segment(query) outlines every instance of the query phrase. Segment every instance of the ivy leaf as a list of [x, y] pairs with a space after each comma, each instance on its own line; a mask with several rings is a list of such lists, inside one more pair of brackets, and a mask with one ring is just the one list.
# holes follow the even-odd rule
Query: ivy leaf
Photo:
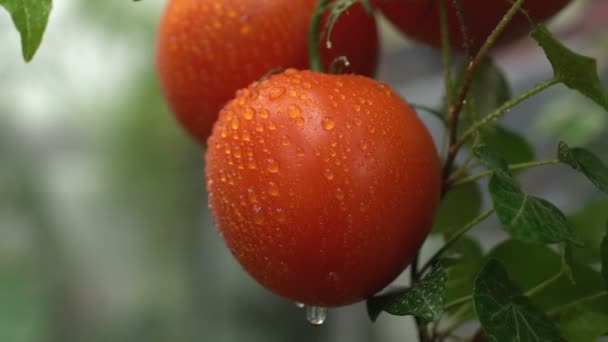
[[542, 244], [568, 241], [578, 245], [583, 244], [572, 232], [565, 216], [558, 208], [546, 200], [525, 194], [507, 178], [494, 174], [489, 183], [489, 189], [499, 220], [504, 228], [515, 238], [525, 242]]
[[[602, 269], [602, 273], [607, 291], [608, 291], [608, 228], [606, 235], [603, 239], [601, 245], [601, 249]], [[607, 226], [608, 227], [608, 223]]]
[[583, 174], [601, 191], [608, 194], [608, 167], [596, 156], [588, 150], [581, 148], [569, 148], [567, 144], [561, 141], [558, 146], [558, 157], [561, 162], [570, 166]]
[[21, 37], [22, 51], [25, 61], [30, 62], [41, 43], [43, 35], [45, 31], [52, 6], [52, 0], [0, 0], [0, 5], [6, 8], [11, 16], [15, 26], [19, 32]]
[[605, 224], [608, 219], [608, 200], [600, 200], [588, 203], [583, 207], [568, 216], [568, 221], [574, 232], [584, 243], [585, 248], [575, 248], [572, 250], [573, 258], [577, 261], [586, 264], [599, 264], [601, 260], [600, 245], [605, 234]]
[[[473, 148], [473, 152], [482, 163], [496, 174], [504, 178], [510, 179], [513, 176], [506, 161], [489, 147], [490, 146], [484, 145], [478, 145]], [[511, 183], [515, 183], [514, 181]]]
[[387, 294], [370, 298], [367, 302], [367, 309], [370, 320], [375, 321], [383, 310], [391, 314], [400, 316], [411, 315], [422, 318], [428, 321], [433, 321], [439, 319], [443, 311], [443, 308], [447, 276], [446, 272], [441, 264], [437, 264], [430, 273], [412, 287], [400, 292]]
[[438, 211], [432, 231], [434, 233], [444, 233], [449, 236], [455, 230], [460, 228], [471, 221], [479, 215], [482, 203], [482, 197], [480, 187], [475, 181], [455, 188], [447, 193], [442, 202]]
[[555, 78], [570, 88], [578, 91], [595, 102], [606, 110], [608, 110], [608, 96], [600, 81], [597, 70], [597, 64], [595, 60], [589, 57], [578, 54], [569, 49], [556, 39], [553, 36], [543, 25], [539, 25], [532, 31], [531, 35], [543, 49], [553, 68]]
[[560, 331], [550, 319], [527, 298], [523, 294], [516, 284], [511, 281], [504, 266], [498, 260], [489, 260], [475, 280], [473, 295], [475, 309], [481, 324], [492, 341], [558, 341], [562, 340]]
[[[608, 315], [608, 294], [605, 290], [601, 275], [598, 271], [574, 261], [571, 266], [573, 272], [574, 282], [563, 276], [559, 278], [541, 291], [536, 293], [532, 298], [533, 303], [548, 314], [559, 325], [568, 323], [569, 318], [567, 313], [576, 307], [584, 307], [586, 311], [604, 315]], [[534, 288], [560, 272], [562, 267], [560, 257], [555, 251], [546, 246], [528, 244], [512, 239], [500, 244], [489, 252], [486, 260], [494, 259], [499, 261], [510, 270], [510, 276], [524, 291]], [[608, 327], [608, 320], [603, 322], [604, 327]], [[579, 341], [575, 339], [567, 339], [573, 341]]]

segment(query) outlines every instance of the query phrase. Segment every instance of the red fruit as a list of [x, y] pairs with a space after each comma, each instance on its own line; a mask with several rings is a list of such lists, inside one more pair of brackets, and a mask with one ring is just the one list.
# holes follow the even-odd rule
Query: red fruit
[[[390, 1], [376, 0], [375, 4], [391, 22], [399, 28], [409, 37], [436, 47], [441, 47], [441, 38], [438, 0], [394, 0]], [[465, 19], [471, 40], [471, 48], [475, 50], [479, 49], [486, 39], [511, 7], [513, 1], [505, 0], [461, 0]], [[568, 4], [571, 0], [526, 0], [523, 7], [535, 23], [544, 22]], [[503, 44], [524, 36], [530, 31], [532, 26], [524, 14], [520, 13], [516, 14], [499, 39], [499, 43]], [[461, 30], [453, 0], [445, 0], [446, 6], [451, 47], [463, 51], [464, 47]]]
[[[159, 30], [156, 63], [162, 90], [178, 120], [199, 142], [204, 143], [221, 107], [234, 96], [235, 91], [260, 78], [273, 68], [282, 67], [307, 68], [308, 61], [307, 35], [316, 0], [170, 0], [162, 18]], [[366, 13], [361, 5], [354, 5], [336, 24], [332, 38], [333, 46], [331, 50], [322, 49], [323, 62], [327, 67], [336, 56], [344, 55], [348, 57], [353, 67], [347, 71], [368, 75], [373, 74], [378, 58], [378, 40], [374, 18]]]
[[256, 88], [253, 84], [242, 90], [221, 111], [208, 142], [206, 174], [210, 205], [214, 219], [229, 248], [244, 268], [261, 284], [278, 295], [306, 304], [326, 307], [345, 305], [367, 298], [394, 280], [410, 262], [429, 232], [439, 200], [440, 188], [440, 162], [430, 135], [413, 110], [388, 86], [363, 76], [351, 75], [333, 75], [289, 69], [264, 81]]

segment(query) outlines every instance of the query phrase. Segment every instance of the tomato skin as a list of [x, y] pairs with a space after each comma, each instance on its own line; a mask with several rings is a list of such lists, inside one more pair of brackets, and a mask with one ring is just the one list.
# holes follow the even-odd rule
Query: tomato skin
[[[381, 10], [384, 15], [406, 35], [411, 38], [437, 48], [441, 48], [441, 41], [439, 7], [437, 0], [395, 0], [389, 1], [375, 0], [375, 6]], [[492, 1], [484, 0], [462, 0], [462, 6], [473, 50], [478, 50], [511, 6], [513, 2], [505, 0]], [[523, 6], [535, 23], [546, 21], [572, 1], [570, 0], [526, 0]], [[504, 44], [525, 36], [531, 29], [531, 25], [523, 13], [517, 13], [499, 38], [498, 44]], [[454, 1], [445, 1], [448, 18], [448, 26], [450, 34], [450, 44], [453, 49], [464, 51], [464, 45]]]
[[[308, 64], [307, 35], [316, 0], [169, 0], [160, 24], [157, 46], [156, 65], [162, 90], [178, 120], [186, 130], [202, 144], [206, 141], [219, 110], [234, 95], [235, 91], [260, 78], [273, 68], [284, 67], [306, 68]], [[367, 14], [361, 5], [355, 5], [337, 23], [332, 37], [333, 45], [332, 50], [322, 49], [323, 62], [327, 67], [337, 55], [347, 55], [353, 67], [347, 71], [369, 75], [374, 73], [378, 58], [378, 40], [375, 19]]]
[[206, 173], [210, 207], [218, 228], [229, 248], [247, 272], [266, 288], [283, 297], [310, 305], [329, 307], [350, 304], [367, 298], [395, 279], [411, 261], [429, 232], [440, 197], [440, 162], [430, 135], [413, 110], [388, 86], [363, 76], [349, 75], [331, 75], [291, 69], [263, 81], [257, 89], [252, 85], [242, 90], [221, 111], [208, 142]]

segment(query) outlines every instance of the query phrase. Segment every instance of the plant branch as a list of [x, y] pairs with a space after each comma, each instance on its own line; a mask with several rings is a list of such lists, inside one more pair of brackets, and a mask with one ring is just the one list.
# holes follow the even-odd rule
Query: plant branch
[[[450, 177], [450, 179], [454, 179], [452, 181], [448, 180], [448, 187], [451, 188], [463, 185], [474, 182], [480, 179], [490, 176], [495, 172], [491, 171], [485, 171], [478, 174], [463, 178], [458, 179], [455, 177]], [[547, 160], [535, 161], [525, 163], [513, 164], [509, 165], [509, 170], [513, 171], [518, 170], [556, 164], [560, 163], [560, 160], [556, 158]]]
[[500, 107], [472, 125], [465, 131], [460, 139], [455, 143], [454, 148], [456, 150], [466, 143], [468, 139], [476, 133], [480, 128], [497, 119], [504, 114], [517, 105], [531, 97], [556, 84], [561, 82], [561, 80], [557, 78], [553, 78], [539, 84], [518, 96], [506, 102]]
[[559, 272], [540, 283], [534, 287], [525, 292], [525, 296], [531, 297], [547, 288], [549, 286], [559, 279], [563, 274], [564, 273], [563, 269], [559, 271]]
[[517, 0], [504, 16], [476, 54], [474, 59], [470, 60], [467, 66], [465, 73], [464, 78], [455, 101], [450, 106], [448, 114], [449, 146], [448, 153], [443, 169], [443, 178], [447, 179], [451, 171], [452, 166], [457, 155], [459, 149], [462, 144], [458, 144], [457, 139], [458, 126], [459, 116], [463, 106], [469, 89], [472, 83], [477, 67], [483, 60], [500, 35], [514, 16], [519, 10], [525, 0]]
[[444, 78], [446, 98], [445, 101], [448, 105], [452, 102], [453, 94], [453, 89], [451, 69], [451, 60], [450, 37], [449, 33], [447, 16], [445, 0], [441, 0], [437, 3], [439, 3], [440, 20], [441, 28], [442, 52], [442, 59], [444, 70]]
[[494, 213], [495, 209], [492, 208], [474, 219], [465, 225], [453, 234], [445, 244], [437, 251], [433, 255], [425, 264], [421, 270], [419, 274], [420, 275], [422, 274], [432, 266], [432, 264], [436, 262], [442, 254], [456, 243], [464, 234], [487, 218]]
[[465, 18], [462, 4], [462, 0], [454, 0], [453, 2], [456, 10], [456, 14], [459, 22], [461, 31], [463, 44], [466, 52], [470, 59], [473, 58], [473, 52], [471, 48], [470, 34], [469, 33]]
[[329, 0], [318, 0], [310, 25], [308, 37], [309, 63], [310, 70], [316, 71], [323, 72], [323, 65], [320, 52], [320, 46], [319, 41], [321, 26], [321, 22]]
[[445, 304], [444, 309], [446, 311], [454, 308], [458, 306], [468, 302], [472, 300], [472, 295], [467, 295], [467, 296], [457, 299], [449, 303]]
[[606, 291], [602, 291], [597, 293], [596, 293], [573, 301], [557, 307], [550, 310], [545, 313], [549, 316], [555, 316], [564, 311], [579, 304], [584, 302], [589, 301], [600, 298], [604, 296], [608, 296], [608, 292]]

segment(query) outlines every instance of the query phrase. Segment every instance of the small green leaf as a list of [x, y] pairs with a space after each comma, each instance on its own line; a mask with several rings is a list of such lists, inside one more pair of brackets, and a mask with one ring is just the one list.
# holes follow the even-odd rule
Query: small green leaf
[[597, 341], [597, 338], [608, 333], [608, 315], [592, 311], [588, 308], [583, 306], [578, 306], [561, 315], [559, 319], [558, 325], [566, 341], [587, 342], [593, 342]]
[[606, 235], [603, 239], [601, 245], [601, 251], [602, 269], [602, 273], [604, 280], [605, 285], [607, 290], [608, 290], [608, 228], [607, 231]]
[[572, 250], [573, 258], [579, 262], [586, 264], [595, 264], [601, 262], [600, 247], [601, 241], [605, 234], [605, 224], [608, 219], [608, 200], [601, 200], [588, 203], [583, 207], [567, 217], [574, 233], [584, 242], [585, 248], [575, 248]]
[[596, 156], [588, 150], [581, 148], [569, 148], [567, 144], [561, 141], [558, 146], [558, 157], [562, 163], [566, 164], [585, 175], [594, 185], [604, 193], [608, 193], [608, 167]]
[[555, 78], [562, 82], [567, 86], [578, 91], [591, 99], [608, 111], [608, 96], [600, 81], [597, 70], [597, 62], [593, 59], [573, 52], [556, 39], [553, 36], [544, 26], [538, 25], [531, 34], [541, 47], [552, 65], [554, 70]]
[[431, 272], [418, 282], [413, 287], [400, 292], [387, 294], [370, 298], [367, 302], [367, 310], [371, 320], [374, 322], [383, 310], [391, 314], [400, 316], [411, 315], [422, 318], [428, 321], [433, 321], [439, 319], [443, 311], [443, 307], [447, 277], [446, 271], [439, 263]]
[[6, 8], [13, 20], [15, 26], [20, 33], [21, 37], [22, 51], [25, 61], [29, 62], [33, 57], [41, 43], [43, 35], [45, 31], [52, 6], [52, 0], [0, 0], [0, 5]]
[[501, 126], [497, 125], [491, 125], [485, 127], [480, 130], [481, 142], [494, 151], [503, 158], [510, 164], [515, 164], [527, 162], [534, 160], [535, 156], [534, 150], [530, 144], [519, 134]]
[[573, 271], [574, 259], [573, 254], [572, 247], [569, 243], [564, 243], [562, 247], [561, 255], [562, 269], [563, 274], [574, 284], [575, 282]]
[[494, 175], [489, 182], [489, 189], [497, 215], [502, 225], [513, 237], [522, 241], [533, 243], [555, 243], [567, 241], [577, 244], [581, 244], [580, 240], [573, 234], [563, 213], [556, 207], [546, 200], [525, 194], [513, 184], [511, 180], [501, 176]]
[[504, 178], [511, 178], [512, 174], [506, 161], [500, 156], [493, 151], [489, 146], [485, 145], [478, 145], [473, 148], [473, 152], [482, 163], [496, 174], [501, 176]]
[[437, 213], [432, 231], [434, 233], [444, 233], [448, 236], [455, 230], [460, 228], [471, 221], [479, 215], [482, 202], [481, 190], [476, 182], [472, 182], [455, 188], [446, 194]]
[[516, 284], [511, 281], [504, 266], [498, 260], [489, 260], [475, 279], [473, 294], [475, 310], [486, 333], [494, 341], [562, 341], [561, 332], [550, 319], [527, 298], [523, 294]]

